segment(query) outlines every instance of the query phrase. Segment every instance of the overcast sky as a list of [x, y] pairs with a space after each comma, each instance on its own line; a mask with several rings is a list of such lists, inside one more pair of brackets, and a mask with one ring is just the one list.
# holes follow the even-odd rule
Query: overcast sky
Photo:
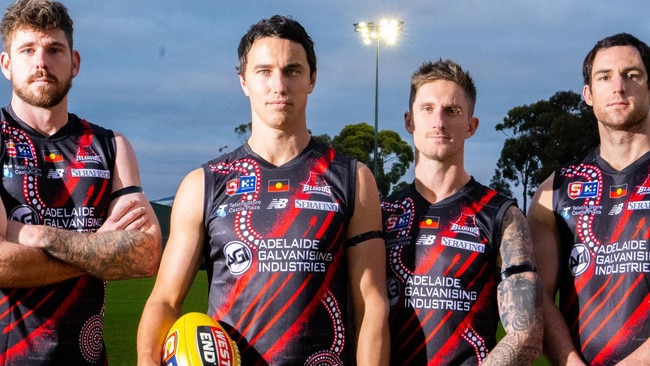
[[[275, 14], [289, 15], [303, 24], [314, 40], [318, 59], [318, 77], [315, 90], [310, 97], [307, 113], [308, 126], [313, 133], [334, 136], [346, 125], [364, 122], [374, 125], [375, 46], [364, 46], [352, 23], [395, 17], [405, 23], [397, 45], [380, 47], [379, 72], [379, 128], [398, 131], [407, 142], [413, 142], [403, 127], [403, 113], [408, 107], [409, 77], [423, 61], [447, 58], [457, 61], [472, 74], [478, 90], [476, 115], [480, 120], [479, 131], [466, 145], [466, 169], [480, 181], [487, 184], [493, 175], [505, 136], [494, 128], [513, 107], [531, 104], [565, 90], [580, 92], [582, 88], [581, 69], [583, 58], [598, 39], [620, 32], [629, 32], [650, 44], [650, 2], [646, 0], [621, 1], [591, 0], [471, 0], [362, 0], [243, 1], [191, 0], [64, 0], [75, 22], [75, 47], [81, 54], [81, 72], [74, 81], [69, 100], [70, 111], [93, 122], [123, 133], [130, 139], [136, 151], [146, 193], [151, 200], [172, 196], [184, 175], [219, 154], [219, 149], [225, 146], [230, 150], [241, 144], [234, 132], [236, 126], [250, 121], [250, 106], [239, 85], [236, 73], [238, 42], [251, 24]], [[8, 104], [11, 94], [10, 84], [6, 81], [0, 85], [0, 103]], [[0, 0], [3, 11], [12, 2]], [[405, 179], [413, 180], [412, 169]]]

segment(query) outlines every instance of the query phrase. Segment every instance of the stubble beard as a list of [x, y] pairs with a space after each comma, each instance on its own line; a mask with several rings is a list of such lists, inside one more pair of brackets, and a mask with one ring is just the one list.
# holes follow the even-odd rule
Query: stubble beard
[[[13, 84], [14, 93], [22, 100], [26, 103], [33, 106], [41, 108], [51, 108], [59, 104], [66, 96], [72, 86], [72, 78], [66, 78], [62, 83], [55, 77], [44, 72], [41, 72], [33, 75], [21, 85]], [[30, 90], [30, 84], [36, 79], [43, 76], [46, 76], [51, 80], [51, 84], [38, 87], [35, 91]]]

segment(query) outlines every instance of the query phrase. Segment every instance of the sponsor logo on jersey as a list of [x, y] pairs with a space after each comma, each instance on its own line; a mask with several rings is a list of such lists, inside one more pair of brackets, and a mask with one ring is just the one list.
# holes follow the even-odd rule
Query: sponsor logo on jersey
[[624, 185], [610, 186], [610, 190], [609, 197], [614, 199], [623, 197], [627, 195], [627, 184], [622, 184]]
[[250, 248], [242, 242], [234, 241], [225, 245], [223, 250], [227, 265], [231, 274], [236, 275], [243, 274], [251, 265], [253, 256]]
[[267, 191], [272, 193], [283, 192], [287, 192], [290, 190], [289, 179], [280, 179], [276, 180], [269, 180], [268, 183], [268, 187]]
[[439, 225], [439, 221], [440, 219], [439, 217], [431, 216], [420, 216], [419, 228], [432, 229], [438, 229]]
[[62, 179], [64, 175], [65, 170], [63, 169], [49, 169], [47, 176], [47, 178], [52, 179]]
[[267, 208], [268, 209], [281, 209], [286, 208], [288, 201], [288, 199], [284, 198], [280, 199], [272, 199]]
[[308, 209], [324, 211], [337, 212], [339, 211], [339, 203], [326, 202], [309, 200], [295, 200], [295, 208], [304, 209]]
[[484, 253], [485, 251], [485, 244], [468, 241], [458, 239], [449, 237], [441, 237], [441, 244], [448, 247], [452, 247], [456, 248], [475, 252]]
[[451, 231], [458, 233], [462, 233], [471, 235], [477, 237], [480, 235], [480, 230], [476, 224], [475, 215], [468, 215], [463, 213], [451, 227]]
[[12, 166], [10, 165], [5, 165], [7, 164], [3, 165], [3, 177], [9, 178], [13, 177]]
[[57, 150], [47, 150], [43, 152], [44, 158], [44, 162], [49, 163], [57, 163], [65, 161], [61, 152]]
[[562, 207], [561, 216], [566, 220], [568, 220], [570, 217], [569, 210], [570, 212], [571, 207], [564, 207], [563, 209]]
[[317, 194], [324, 195], [330, 197], [332, 196], [331, 187], [325, 180], [322, 174], [318, 174], [310, 171], [310, 176], [307, 182], [302, 184], [303, 186], [302, 193]]
[[428, 246], [434, 244], [436, 239], [436, 235], [421, 235], [417, 240], [415, 244], [416, 245]]
[[94, 151], [91, 146], [87, 145], [85, 146], [79, 146], [76, 155], [76, 161], [79, 162], [86, 163], [91, 162], [101, 164], [101, 156]]
[[638, 186], [636, 190], [636, 193], [640, 195], [644, 195], [650, 193], [650, 176], [648, 176], [642, 185]]
[[407, 212], [400, 215], [390, 215], [387, 219], [385, 223], [385, 228], [386, 232], [391, 232], [408, 228], [411, 220], [411, 212]]
[[226, 207], [227, 209], [228, 205], [229, 204], [222, 204], [221, 206], [220, 204], [216, 210], [216, 215], [221, 218], [226, 217], [227, 213]]
[[572, 182], [568, 184], [567, 191], [568, 197], [572, 199], [590, 198], [597, 197], [599, 189], [599, 182], [595, 181], [596, 182]]
[[34, 156], [30, 147], [28, 143], [16, 143], [12, 140], [8, 140], [5, 144], [7, 153], [9, 157], [16, 158], [22, 158], [30, 160], [33, 160]]
[[242, 176], [236, 179], [229, 180], [226, 184], [226, 194], [231, 196], [236, 195], [255, 192], [257, 185], [257, 179], [255, 175], [249, 176]]
[[101, 178], [106, 179], [110, 179], [110, 171], [106, 170], [94, 169], [71, 169], [71, 176], [76, 178], [77, 177], [81, 178], [82, 177]]
[[618, 215], [623, 212], [624, 203], [620, 203], [618, 204], [613, 206], [610, 210], [608, 214], [608, 215], [612, 216], [614, 215]]
[[39, 168], [21, 165], [4, 165], [3, 168], [4, 177], [10, 178], [14, 175], [26, 175], [39, 177], [43, 175]]
[[650, 209], [650, 201], [637, 201], [633, 202], [628, 202], [627, 205], [627, 209], [630, 210], [646, 210]]
[[398, 303], [400, 296], [400, 286], [401, 288], [399, 281], [393, 277], [388, 277], [387, 280], [387, 287], [389, 303], [391, 307], [393, 307], [398, 304]]
[[37, 213], [31, 206], [25, 205], [21, 205], [14, 208], [8, 215], [8, 219], [20, 222], [26, 224], [39, 225], [40, 223], [39, 217]]
[[575, 244], [572, 249], [568, 261], [568, 266], [574, 277], [576, 277], [582, 274], [586, 271], [589, 266], [591, 261], [591, 257], [588, 248], [583, 244]]

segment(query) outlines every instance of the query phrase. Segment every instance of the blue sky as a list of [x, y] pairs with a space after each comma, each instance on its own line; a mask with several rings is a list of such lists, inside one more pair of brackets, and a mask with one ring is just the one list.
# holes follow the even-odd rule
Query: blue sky
[[[308, 125], [314, 134], [336, 135], [345, 125], [363, 122], [374, 124], [375, 50], [373, 46], [364, 46], [352, 23], [395, 17], [405, 22], [396, 46], [380, 46], [379, 128], [398, 131], [405, 140], [411, 142], [403, 127], [403, 113], [408, 107], [409, 76], [424, 61], [450, 57], [471, 72], [478, 89], [478, 99], [475, 114], [481, 121], [477, 135], [468, 140], [466, 148], [466, 169], [480, 181], [487, 185], [493, 174], [505, 136], [494, 129], [512, 107], [530, 104], [548, 98], [558, 91], [582, 89], [581, 68], [584, 56], [598, 39], [620, 32], [629, 32], [650, 44], [650, 3], [646, 0], [613, 2], [602, 0], [549, 1], [421, 0], [388, 1], [384, 0], [273, 1], [161, 0], [64, 0], [75, 22], [75, 47], [81, 54], [81, 72], [74, 81], [69, 100], [70, 111], [91, 121], [125, 134], [135, 147], [146, 193], [151, 200], [172, 196], [184, 175], [219, 154], [219, 149], [227, 145], [230, 151], [241, 143], [233, 131], [236, 126], [250, 121], [250, 107], [239, 86], [236, 73], [238, 41], [252, 23], [275, 14], [289, 15], [303, 24], [314, 40], [318, 59], [318, 81], [309, 101], [307, 115]], [[7, 104], [12, 93], [9, 82], [0, 83], [0, 103]], [[12, 2], [0, 0], [3, 11]], [[413, 180], [412, 169], [404, 179]]]

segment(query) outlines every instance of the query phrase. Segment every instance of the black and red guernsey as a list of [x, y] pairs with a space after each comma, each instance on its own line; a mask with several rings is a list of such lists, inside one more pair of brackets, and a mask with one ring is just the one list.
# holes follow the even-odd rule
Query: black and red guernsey
[[279, 167], [269, 164], [244, 145], [233, 152], [205, 164], [205, 223], [208, 235], [205, 251], [209, 284], [209, 314], [229, 329], [232, 337], [239, 344], [243, 365], [351, 365], [353, 344], [350, 335], [348, 315], [348, 284], [346, 254], [346, 235], [348, 222], [353, 212], [356, 174], [355, 162], [336, 153], [313, 138], [307, 148], [291, 161]]
[[496, 332], [499, 319], [496, 294], [499, 279], [496, 259], [499, 253], [501, 233], [501, 223], [505, 210], [515, 203], [472, 179], [458, 193], [432, 205], [417, 192], [413, 184], [382, 202], [383, 222], [387, 254], [387, 281], [390, 304], [391, 365], [476, 365], [482, 362], [496, 343]]
[[615, 364], [631, 353], [647, 340], [650, 335], [650, 252], [648, 240], [650, 233], [650, 152], [646, 154], [631, 165], [620, 171], [615, 170], [599, 157], [597, 148], [579, 162], [568, 165], [556, 171], [553, 192], [553, 208], [561, 237], [560, 288], [560, 308], [563, 313], [577, 349], [589, 364]]
[[[9, 219], [28, 224], [37, 224], [84, 232], [96, 231], [102, 224], [107, 213], [114, 162], [114, 140], [113, 133], [70, 114], [68, 123], [53, 136], [44, 137], [18, 119], [9, 106], [0, 110], [0, 160], [2, 164], [2, 185], [0, 191]], [[105, 282], [88, 274], [56, 284], [37, 288], [15, 289], [0, 289], [0, 364], [25, 365], [94, 365], [107, 363], [102, 334], [103, 324]]]

